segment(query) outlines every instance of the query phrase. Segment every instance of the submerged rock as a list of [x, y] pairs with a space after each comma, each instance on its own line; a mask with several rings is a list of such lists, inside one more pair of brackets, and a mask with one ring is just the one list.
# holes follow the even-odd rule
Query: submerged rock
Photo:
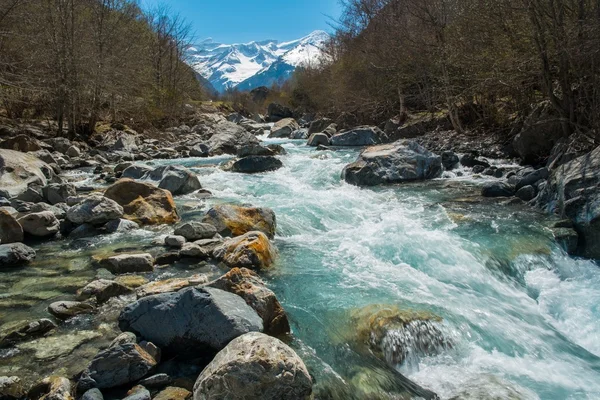
[[253, 269], [265, 269], [271, 267], [275, 260], [276, 256], [276, 251], [265, 234], [261, 232], [256, 231], [254, 232], [249, 232], [243, 235], [226, 240], [222, 245], [214, 250], [213, 256], [231, 268], [236, 267], [241, 267]]
[[18, 345], [19, 350], [31, 352], [36, 361], [48, 361], [57, 359], [66, 356], [70, 354], [83, 344], [102, 336], [101, 332], [91, 331], [75, 331], [77, 332], [62, 335], [56, 334], [46, 337], [40, 338], [24, 343]]
[[123, 207], [124, 213], [124, 218], [135, 222], [141, 225], [171, 224], [176, 222], [180, 219], [171, 192], [156, 187], [148, 183], [137, 182], [130, 179], [121, 179], [106, 190], [105, 197], [113, 200]]
[[383, 143], [387, 141], [387, 135], [382, 130], [377, 127], [369, 126], [361, 126], [347, 131], [341, 132], [332, 136], [329, 142], [333, 146], [369, 146]]
[[56, 324], [48, 319], [42, 319], [35, 321], [19, 321], [10, 323], [2, 326], [0, 330], [0, 348], [1, 348], [23, 341], [42, 336], [56, 328]]
[[0, 269], [4, 267], [13, 267], [23, 265], [28, 263], [33, 260], [36, 256], [36, 252], [29, 247], [21, 243], [13, 243], [9, 244], [0, 244]]
[[79, 300], [86, 300], [95, 297], [99, 303], [107, 302], [110, 298], [130, 294], [134, 291], [131, 289], [114, 281], [103, 279], [98, 279], [88, 284], [82, 289], [78, 291], [77, 296]]
[[391, 144], [369, 147], [361, 153], [357, 161], [345, 167], [342, 173], [342, 178], [348, 183], [359, 186], [371, 186], [437, 178], [441, 176], [442, 172], [441, 157], [430, 152], [413, 141], [400, 140]]
[[256, 332], [241, 335], [226, 346], [201, 373], [194, 386], [194, 400], [211, 400], [237, 398], [243, 393], [243, 398], [249, 400], [296, 400], [309, 399], [312, 393], [312, 380], [304, 363], [292, 349], [278, 339]]
[[73, 301], [59, 301], [53, 303], [48, 306], [48, 311], [57, 318], [65, 320], [81, 314], [86, 314], [90, 313], [94, 311], [94, 307], [91, 305], [86, 303]]
[[266, 234], [270, 238], [274, 238], [276, 227], [276, 217], [274, 211], [268, 208], [245, 207], [230, 205], [217, 205], [209, 210], [203, 219], [203, 222], [208, 223], [216, 227], [218, 233], [224, 236], [237, 236], [242, 235], [251, 231], [260, 231]]
[[145, 297], [127, 306], [119, 316], [119, 327], [124, 331], [131, 331], [167, 350], [188, 355], [196, 354], [201, 355], [203, 351], [218, 352], [233, 339], [247, 332], [263, 330], [262, 320], [252, 308], [239, 296], [215, 288], [186, 288], [178, 292], [161, 294]]
[[248, 305], [252, 307], [263, 320], [264, 332], [271, 335], [282, 335], [290, 332], [290, 327], [286, 313], [273, 292], [267, 288], [265, 284], [255, 272], [245, 268], [234, 268], [218, 279], [210, 283], [208, 286], [227, 291], [238, 295], [244, 299]]

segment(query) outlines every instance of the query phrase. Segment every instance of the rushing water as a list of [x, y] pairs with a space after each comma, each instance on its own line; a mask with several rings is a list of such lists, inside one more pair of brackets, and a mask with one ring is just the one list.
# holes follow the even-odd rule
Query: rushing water
[[[292, 322], [294, 346], [308, 364], [319, 387], [333, 383], [345, 388], [350, 386], [358, 398], [401, 398], [378, 396], [389, 389], [371, 374], [382, 368], [375, 357], [360, 351], [348, 339], [356, 328], [349, 321], [349, 314], [366, 306], [381, 304], [421, 312], [431, 312], [444, 320], [436, 325], [452, 344], [398, 366], [398, 370], [416, 382], [446, 399], [467, 390], [475, 400], [485, 393], [491, 398], [556, 399], [600, 399], [600, 271], [594, 262], [570, 258], [553, 241], [543, 217], [522, 206], [477, 198], [482, 178], [469, 176], [401, 186], [361, 189], [340, 181], [341, 169], [356, 158], [357, 150], [317, 152], [300, 141], [268, 141], [283, 144], [289, 154], [282, 157], [284, 168], [267, 174], [247, 175], [224, 172], [214, 165], [223, 158], [158, 161], [185, 166], [199, 173], [203, 186], [213, 192], [215, 198], [205, 201], [186, 196], [176, 199], [186, 219], [196, 217], [215, 202], [245, 203], [274, 208], [278, 221], [276, 242], [280, 255], [277, 265], [264, 276], [281, 301]], [[59, 282], [64, 274], [84, 280], [94, 276], [88, 262], [90, 249], [81, 250], [70, 246], [68, 252], [45, 244], [48, 250], [43, 254], [61, 259], [62, 270], [44, 270], [50, 261], [37, 261], [35, 272], [16, 272], [13, 278], [44, 272]], [[50, 293], [32, 300], [32, 307], [39, 315], [54, 296]], [[149, 245], [152, 235], [139, 231], [127, 239], [132, 243]], [[123, 239], [106, 237], [94, 245], [104, 251]], [[0, 309], [0, 319], [15, 318], [15, 310]], [[198, 271], [184, 268], [177, 272], [165, 271], [156, 274], [190, 274]], [[0, 375], [5, 373], [0, 362]]]

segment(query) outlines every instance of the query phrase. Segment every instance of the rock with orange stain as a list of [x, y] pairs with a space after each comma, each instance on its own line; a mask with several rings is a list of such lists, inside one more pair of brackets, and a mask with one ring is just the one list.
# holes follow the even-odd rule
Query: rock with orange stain
[[123, 207], [124, 211], [124, 218], [135, 222], [141, 225], [149, 225], [172, 224], [180, 220], [171, 192], [161, 189], [151, 184], [142, 182], [137, 182], [130, 179], [121, 179], [106, 190], [105, 197], [113, 200]]
[[231, 205], [217, 205], [208, 211], [203, 220], [203, 222], [211, 224], [217, 228], [217, 232], [224, 236], [230, 236], [234, 237], [242, 235], [252, 231], [258, 231], [262, 232], [270, 238], [274, 238], [276, 227], [276, 217], [274, 211], [268, 208], [246, 207]]
[[254, 231], [225, 241], [223, 245], [214, 250], [213, 255], [216, 259], [221, 261], [226, 265], [232, 268], [236, 267], [243, 268], [243, 267], [256, 270], [266, 269], [272, 266], [275, 260], [277, 253], [275, 248], [263, 232]]

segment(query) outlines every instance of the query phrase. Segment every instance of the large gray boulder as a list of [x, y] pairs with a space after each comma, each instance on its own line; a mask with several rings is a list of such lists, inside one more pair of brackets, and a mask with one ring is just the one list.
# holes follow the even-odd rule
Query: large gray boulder
[[214, 352], [220, 351], [233, 339], [245, 333], [264, 330], [262, 320], [257, 314], [240, 296], [213, 288], [187, 288], [178, 292], [161, 294], [145, 297], [127, 306], [122, 312], [119, 318], [119, 327], [124, 331], [130, 331], [166, 350], [186, 354], [205, 351]]
[[516, 192], [515, 187], [507, 182], [501, 181], [490, 182], [485, 184], [482, 189], [481, 193], [483, 197], [510, 197], [514, 196]]
[[53, 169], [47, 164], [31, 154], [23, 153], [14, 150], [0, 149], [0, 195], [5, 195], [5, 197], [17, 197], [26, 191], [29, 185], [33, 185], [46, 186], [49, 180], [56, 179]]
[[36, 255], [35, 251], [29, 247], [21, 243], [14, 243], [10, 244], [0, 244], [0, 269], [4, 267], [10, 267], [22, 265], [28, 263], [34, 259]]
[[580, 236], [578, 254], [585, 257], [600, 259], [600, 146], [589, 153], [579, 157], [553, 170], [546, 184], [540, 186], [540, 192], [536, 201], [537, 205], [548, 212], [567, 217], [571, 220]]
[[23, 227], [23, 231], [31, 236], [42, 237], [54, 236], [60, 229], [60, 223], [56, 216], [50, 211], [42, 211], [44, 212], [31, 213], [26, 215], [18, 220], [19, 224]]
[[140, 254], [124, 254], [112, 256], [102, 259], [99, 263], [101, 267], [105, 268], [114, 274], [136, 273], [143, 272], [153, 272], [154, 259], [152, 255], [147, 253], [142, 253]]
[[23, 229], [15, 217], [5, 210], [0, 210], [0, 244], [8, 244], [18, 242], [22, 242], [24, 238], [24, 234]]
[[235, 161], [231, 166], [231, 171], [241, 173], [257, 173], [273, 171], [279, 169], [283, 167], [283, 163], [278, 158], [271, 156], [248, 156]]
[[105, 224], [113, 220], [121, 218], [124, 214], [123, 206], [121, 206], [115, 201], [103, 196], [91, 196], [69, 209], [66, 216], [69, 221], [78, 225], [84, 224], [101, 225]]
[[356, 127], [356, 128], [333, 135], [330, 140], [330, 144], [333, 146], [367, 146], [385, 143], [387, 139], [386, 135], [382, 130], [377, 127], [369, 126]]
[[201, 184], [196, 174], [186, 168], [175, 166], [163, 166], [155, 169], [142, 177], [144, 179], [158, 181], [158, 187], [169, 191], [174, 195], [181, 195], [193, 192], [202, 188]]
[[194, 400], [220, 400], [224, 399], [267, 400], [298, 400], [309, 399], [312, 393], [312, 380], [304, 363], [294, 351], [284, 343], [277, 339], [258, 332], [252, 332], [241, 336], [235, 339], [219, 352], [209, 365], [204, 369], [194, 385]]
[[174, 234], [182, 237], [189, 241], [193, 241], [213, 238], [217, 233], [216, 227], [210, 224], [196, 221], [191, 221], [180, 225], [175, 229]]
[[83, 372], [78, 383], [78, 390], [83, 392], [92, 388], [106, 389], [116, 387], [137, 381], [147, 375], [157, 364], [156, 360], [140, 346], [134, 343], [115, 344], [114, 345], [98, 353]]
[[374, 146], [365, 149], [360, 155], [357, 161], [345, 167], [342, 173], [343, 179], [348, 183], [359, 186], [369, 186], [398, 183], [438, 178], [442, 173], [441, 157], [427, 150], [414, 141], [401, 140], [391, 144]]
[[300, 128], [297, 122], [292, 118], [285, 118], [275, 123], [271, 130], [271, 133], [269, 134], [269, 138], [289, 138], [292, 133], [296, 130]]
[[152, 167], [144, 165], [136, 164], [137, 165], [132, 165], [124, 169], [121, 176], [123, 178], [140, 179], [147, 174], [154, 170]]
[[60, 203], [65, 203], [66, 199], [77, 194], [76, 187], [72, 184], [51, 184], [43, 187], [42, 191], [43, 195], [47, 202], [53, 205]]
[[329, 145], [329, 137], [327, 134], [323, 133], [315, 133], [310, 135], [308, 139], [307, 144], [309, 146], [315, 147], [320, 145], [324, 145], [325, 146]]
[[215, 132], [206, 144], [207, 144], [210, 149], [211, 154], [215, 155], [226, 154], [236, 154], [239, 147], [249, 144], [258, 144], [259, 140], [252, 134], [242, 127], [231, 122], [227, 121], [221, 121], [213, 128]]

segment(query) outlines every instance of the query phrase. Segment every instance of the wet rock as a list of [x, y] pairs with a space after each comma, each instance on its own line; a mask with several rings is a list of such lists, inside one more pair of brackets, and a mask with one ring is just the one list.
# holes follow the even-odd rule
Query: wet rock
[[267, 147], [263, 146], [259, 144], [251, 144], [249, 145], [245, 145], [240, 147], [237, 152], [237, 157], [241, 158], [251, 156], [271, 156], [275, 155], [273, 150]]
[[82, 396], [80, 400], [104, 400], [104, 398], [101, 391], [100, 390], [96, 388], [92, 388], [92, 389], [87, 390]]
[[16, 218], [10, 214], [7, 210], [0, 210], [0, 244], [9, 244], [18, 242], [22, 242], [24, 238], [24, 234], [22, 226], [18, 223]]
[[192, 393], [186, 389], [178, 387], [167, 387], [156, 395], [152, 400], [185, 400], [191, 398]]
[[322, 132], [333, 123], [333, 120], [332, 120], [328, 118], [321, 118], [313, 121], [310, 125], [307, 133], [308, 135], [312, 135], [314, 133], [318, 133]]
[[139, 229], [139, 225], [136, 222], [124, 219], [116, 219], [105, 224], [103, 228], [105, 232], [110, 234], [115, 233], [121, 233], [137, 229]]
[[81, 375], [78, 385], [79, 390], [86, 390], [92, 388], [106, 389], [116, 387], [137, 381], [145, 376], [155, 367], [157, 363], [155, 359], [137, 344], [127, 343], [125, 344], [112, 346], [105, 350], [98, 353]]
[[190, 193], [202, 188], [200, 181], [196, 174], [185, 168], [177, 166], [173, 166], [162, 166], [157, 168], [143, 176], [142, 179], [147, 179], [157, 181], [160, 189], [168, 190], [170, 192], [174, 195], [181, 195]]
[[33, 260], [36, 256], [36, 252], [29, 247], [21, 243], [13, 243], [9, 244], [0, 244], [0, 269], [4, 267], [13, 267], [23, 265], [28, 263]]
[[145, 277], [138, 275], [121, 275], [114, 278], [114, 281], [129, 288], [135, 289], [144, 285], [148, 283], [148, 281]]
[[249, 232], [243, 235], [226, 240], [221, 246], [214, 250], [213, 255], [215, 258], [231, 268], [236, 267], [241, 267], [259, 270], [268, 268], [272, 266], [275, 260], [277, 253], [267, 237], [264, 233], [255, 231], [256, 232]]
[[297, 122], [292, 118], [285, 118], [280, 120], [273, 126], [269, 135], [269, 138], [289, 138], [292, 132], [300, 128]]
[[249, 307], [241, 297], [218, 289], [210, 288], [187, 288], [177, 292], [161, 294], [145, 297], [129, 305], [124, 309], [119, 318], [119, 326], [121, 330], [134, 332], [145, 339], [151, 341], [163, 349], [186, 354], [196, 351], [219, 351], [234, 338], [248, 332], [255, 331], [262, 331], [263, 327], [261, 319], [253, 309]]
[[102, 336], [101, 333], [94, 331], [77, 331], [74, 333], [64, 334], [60, 335], [56, 334], [20, 344], [17, 346], [20, 351], [32, 352], [35, 360], [45, 362], [69, 355], [79, 347], [85, 343]]
[[249, 156], [240, 159], [234, 162], [231, 166], [231, 171], [241, 173], [258, 173], [272, 171], [276, 170], [283, 167], [283, 163], [277, 158], [272, 156]]
[[129, 179], [122, 179], [110, 187], [105, 192], [106, 197], [114, 200], [124, 208], [124, 218], [135, 222], [142, 225], [171, 224], [178, 221], [179, 219], [174, 201], [170, 192], [166, 190], [160, 189], [148, 183], [136, 182]]
[[65, 203], [66, 199], [77, 194], [75, 185], [66, 183], [68, 184], [51, 184], [43, 187], [42, 192], [44, 199], [49, 203], [53, 205], [60, 203]]
[[208, 239], [212, 238], [217, 234], [217, 230], [214, 225], [207, 223], [194, 221], [186, 223], [180, 225], [175, 229], [174, 234], [183, 237], [188, 241], [192, 241], [204, 239]]
[[94, 307], [91, 305], [86, 303], [73, 301], [60, 301], [52, 303], [48, 306], [48, 311], [54, 316], [60, 319], [65, 320], [81, 314], [88, 314], [94, 312]]
[[133, 291], [129, 288], [116, 282], [104, 279], [99, 279], [90, 283], [77, 292], [77, 299], [83, 301], [95, 297], [99, 303], [103, 303], [114, 297], [131, 294]]
[[536, 190], [533, 186], [527, 185], [529, 186], [524, 186], [517, 190], [517, 191], [515, 195], [520, 199], [527, 202], [535, 198], [536, 194]]
[[308, 129], [303, 129], [305, 128], [301, 129], [298, 129], [294, 131], [290, 134], [290, 139], [296, 139], [294, 140], [304, 139], [308, 139], [309, 135], [309, 133]]
[[72, 390], [71, 382], [66, 378], [58, 376], [50, 376], [35, 384], [28, 392], [27, 398], [31, 400], [74, 400], [74, 398], [71, 394]]
[[152, 388], [161, 388], [166, 386], [172, 383], [172, 380], [170, 376], [164, 373], [161, 373], [151, 376], [140, 381], [139, 384], [145, 387]]
[[44, 237], [53, 236], [60, 231], [60, 222], [52, 212], [47, 211], [29, 214], [17, 220], [22, 227], [24, 232], [30, 235], [38, 237]]
[[0, 149], [0, 189], [0, 193], [4, 193], [9, 198], [18, 196], [25, 192], [30, 185], [38, 185], [42, 187], [47, 185], [49, 180], [56, 179], [53, 169], [48, 165], [33, 155], [11, 150]]
[[345, 167], [342, 173], [342, 177], [348, 183], [359, 186], [371, 186], [383, 184], [389, 184], [428, 179], [433, 179], [441, 176], [442, 172], [441, 157], [430, 152], [413, 141], [402, 140], [391, 144], [370, 147], [363, 151], [357, 161]]
[[[184, 236], [176, 235], [170, 235], [165, 238], [165, 245], [172, 248], [181, 249], [182, 246], [186, 243], [186, 239]], [[216, 234], [216, 229], [215, 232]]]
[[482, 174], [486, 169], [487, 168], [481, 165], [476, 165], [472, 168], [472, 172], [475, 174]]
[[569, 254], [573, 255], [577, 253], [578, 246], [579, 240], [579, 235], [575, 230], [571, 228], [560, 227], [556, 227], [551, 229], [556, 242], [560, 244], [563, 249]]
[[270, 238], [274, 238], [276, 227], [276, 217], [274, 211], [268, 208], [245, 207], [230, 205], [217, 205], [209, 210], [203, 219], [203, 222], [210, 224], [216, 227], [218, 233], [224, 236], [237, 236], [242, 235], [251, 231], [260, 231], [266, 234]]
[[151, 282], [140, 287], [136, 291], [136, 295], [138, 299], [153, 295], [165, 293], [175, 292], [187, 287], [200, 285], [207, 282], [206, 276], [202, 275], [194, 275], [188, 278], [173, 278], [165, 280]]
[[458, 167], [460, 162], [459, 158], [454, 152], [450, 151], [444, 151], [442, 154], [441, 158], [442, 164], [445, 170], [450, 171]]
[[99, 265], [114, 274], [136, 273], [143, 272], [153, 272], [154, 259], [151, 254], [145, 253], [141, 254], [123, 254], [109, 257], [99, 261]]
[[294, 351], [278, 339], [256, 332], [251, 332], [235, 339], [225, 347], [201, 373], [194, 387], [194, 399], [211, 399], [236, 398], [240, 393], [244, 393], [244, 399], [279, 400], [294, 400], [309, 399], [312, 393], [312, 380], [303, 362]]
[[267, 288], [265, 284], [255, 272], [245, 268], [234, 268], [218, 279], [210, 283], [208, 286], [227, 291], [238, 295], [244, 299], [248, 305], [252, 307], [262, 319], [265, 333], [274, 336], [286, 334], [290, 332], [289, 322], [286, 313], [273, 292]]
[[123, 208], [116, 202], [110, 198], [99, 196], [91, 196], [71, 208], [67, 212], [67, 219], [72, 222], [79, 225], [87, 223], [96, 226], [105, 224], [110, 221], [121, 218], [123, 215]]
[[328, 146], [329, 144], [329, 137], [327, 134], [323, 133], [315, 133], [310, 135], [307, 142], [307, 146], [310, 146], [315, 147], [321, 145]]
[[459, 390], [460, 393], [449, 400], [498, 400], [502, 399], [513, 400], [522, 400], [538, 398], [538, 396], [528, 390], [501, 378], [485, 374], [465, 382], [461, 383]]
[[26, 393], [20, 378], [13, 376], [10, 377], [6, 376], [0, 376], [0, 398], [5, 399], [20, 399], [24, 397]]
[[56, 328], [56, 324], [48, 319], [41, 319], [36, 321], [19, 321], [4, 325], [0, 331], [0, 348], [1, 348], [23, 341], [42, 336]]
[[506, 182], [500, 181], [496, 182], [490, 182], [485, 184], [482, 189], [482, 197], [511, 197], [515, 195], [515, 187]]
[[535, 184], [541, 180], [546, 180], [549, 176], [549, 172], [547, 168], [543, 168], [527, 173], [523, 174], [521, 178], [517, 180], [516, 185], [516, 189], [518, 190], [526, 186], [530, 186]]
[[463, 155], [461, 159], [460, 160], [460, 164], [466, 167], [473, 168], [476, 166], [483, 167], [483, 170], [490, 167], [489, 163], [483, 160], [478, 159], [475, 153], [468, 153], [464, 155]]
[[145, 165], [135, 164], [137, 165], [132, 165], [124, 169], [121, 176], [123, 178], [140, 179], [144, 176], [153, 171], [153, 168]]
[[155, 260], [155, 264], [160, 266], [161, 265], [168, 265], [173, 264], [181, 260], [181, 256], [178, 251], [172, 251], [174, 252], [169, 252], [158, 255]]
[[357, 127], [351, 130], [339, 133], [332, 136], [329, 142], [332, 146], [369, 146], [383, 143], [387, 141], [387, 135], [382, 130], [377, 127], [369, 126], [360, 126], [362, 127]]
[[98, 228], [93, 225], [89, 224], [82, 224], [70, 232], [68, 236], [72, 239], [81, 239], [85, 238], [94, 237], [102, 233]]

